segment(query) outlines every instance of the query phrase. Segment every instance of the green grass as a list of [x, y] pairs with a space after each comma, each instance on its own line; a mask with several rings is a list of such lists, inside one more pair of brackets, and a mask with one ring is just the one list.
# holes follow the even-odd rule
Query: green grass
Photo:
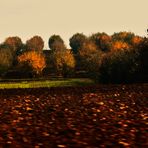
[[15, 81], [9, 82], [11, 81], [6, 82], [8, 81], [4, 82], [0, 82], [0, 89], [5, 89], [20, 88], [34, 88], [49, 87], [58, 87], [73, 86], [83, 86], [95, 84], [93, 83], [95, 82], [89, 79], [62, 79], [60, 80], [46, 80], [32, 81], [28, 80], [30, 81], [26, 80], [19, 81], [13, 82]]

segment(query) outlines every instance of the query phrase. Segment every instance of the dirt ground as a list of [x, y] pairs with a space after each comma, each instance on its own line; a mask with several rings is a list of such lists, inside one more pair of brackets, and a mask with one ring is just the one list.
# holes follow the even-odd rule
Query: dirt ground
[[47, 88], [31, 89], [22, 89], [0, 90], [0, 147], [21, 148], [21, 147], [26, 148], [98, 148], [111, 147], [116, 148], [121, 147], [144, 148], [148, 147], [148, 107], [148, 84], [136, 84], [134, 85], [103, 85], [84, 87]]

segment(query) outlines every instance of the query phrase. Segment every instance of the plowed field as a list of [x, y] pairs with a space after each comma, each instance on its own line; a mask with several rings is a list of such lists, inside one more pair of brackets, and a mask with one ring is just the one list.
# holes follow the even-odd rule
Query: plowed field
[[103, 85], [84, 87], [75, 87], [53, 88], [20, 89], [0, 90], [0, 147], [21, 148], [21, 147], [32, 148], [87, 148], [120, 147], [124, 147], [143, 148], [147, 147], [148, 135], [148, 107], [148, 84], [143, 84], [141, 85]]

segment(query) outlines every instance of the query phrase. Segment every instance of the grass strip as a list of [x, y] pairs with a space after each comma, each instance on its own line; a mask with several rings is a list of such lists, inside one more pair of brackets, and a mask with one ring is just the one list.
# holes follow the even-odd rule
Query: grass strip
[[64, 87], [69, 86], [85, 86], [94, 84], [94, 81], [90, 79], [65, 79], [61, 80], [45, 80], [41, 81], [43, 80], [39, 81], [28, 81], [12, 82], [1, 82], [0, 85], [0, 89], [7, 89], [22, 88], [36, 88], [51, 87], [61, 87], [66, 86]]

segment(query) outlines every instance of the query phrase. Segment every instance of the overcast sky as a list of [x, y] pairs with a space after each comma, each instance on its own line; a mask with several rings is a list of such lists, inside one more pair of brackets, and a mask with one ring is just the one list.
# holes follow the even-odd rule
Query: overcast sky
[[146, 30], [148, 27], [148, 0], [0, 0], [0, 42], [4, 41], [6, 37], [11, 36], [18, 36], [22, 38], [23, 42], [35, 35], [40, 35], [44, 39], [45, 43], [45, 48], [48, 48], [47, 43], [50, 36], [54, 34], [58, 34], [63, 38], [67, 45], [69, 44], [69, 38], [74, 34], [78, 32], [83, 33], [87, 35], [98, 32], [105, 32], [111, 35], [115, 32], [124, 31], [130, 31], [142, 36], [147, 36]]

